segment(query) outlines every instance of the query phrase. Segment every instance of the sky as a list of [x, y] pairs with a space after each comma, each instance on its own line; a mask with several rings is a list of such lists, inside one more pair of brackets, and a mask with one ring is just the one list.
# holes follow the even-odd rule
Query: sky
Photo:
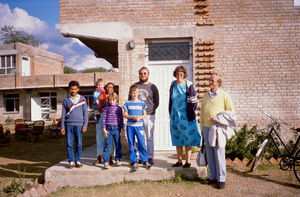
[[59, 29], [59, 0], [0, 0], [0, 28], [6, 25], [15, 26], [13, 27], [22, 28], [26, 32], [34, 36], [34, 38], [41, 41], [42, 43], [39, 48], [64, 56], [64, 66], [72, 67], [77, 70], [83, 70], [87, 68], [101, 67], [110, 68], [111, 66], [108, 62], [103, 59], [94, 57], [94, 52], [87, 47], [78, 40], [74, 38], [66, 38], [61, 35]]

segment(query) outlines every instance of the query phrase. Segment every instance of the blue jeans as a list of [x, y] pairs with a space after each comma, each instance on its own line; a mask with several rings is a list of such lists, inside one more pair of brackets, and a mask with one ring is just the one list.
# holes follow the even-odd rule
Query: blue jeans
[[104, 148], [103, 155], [104, 162], [109, 162], [110, 155], [111, 151], [112, 143], [113, 139], [114, 139], [116, 150], [115, 161], [119, 161], [121, 159], [122, 155], [122, 151], [120, 135], [120, 131], [121, 129], [117, 126], [107, 126], [106, 129], [109, 132], [108, 137], [109, 138], [105, 138], [105, 144]]
[[[82, 125], [65, 125], [66, 133], [67, 152], [68, 160], [70, 162], [80, 162], [80, 158], [82, 153]], [[75, 156], [74, 154], [73, 143], [75, 137], [76, 146], [75, 151]]]
[[127, 132], [127, 136], [129, 149], [129, 156], [132, 163], [136, 163], [137, 162], [136, 149], [134, 148], [135, 138], [136, 135], [137, 139], [137, 147], [139, 154], [139, 156], [143, 163], [148, 161], [148, 157], [147, 148], [145, 142], [144, 131], [144, 127], [142, 126], [137, 127], [133, 126], [128, 126], [128, 124], [126, 128]]
[[[103, 113], [102, 113], [99, 120], [96, 125], [96, 139], [97, 149], [97, 153], [96, 157], [101, 156], [103, 156], [103, 154], [105, 143], [105, 138], [103, 132], [102, 125]], [[113, 144], [111, 151], [111, 156], [114, 156], [115, 148]]]

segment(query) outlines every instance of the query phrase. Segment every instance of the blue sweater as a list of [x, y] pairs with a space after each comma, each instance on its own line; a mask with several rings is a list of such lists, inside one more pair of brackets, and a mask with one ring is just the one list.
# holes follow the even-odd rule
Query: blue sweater
[[86, 100], [84, 96], [80, 96], [79, 102], [75, 104], [70, 100], [70, 96], [69, 96], [64, 99], [62, 109], [62, 122], [61, 127], [64, 128], [66, 124], [71, 125], [81, 125], [87, 127], [88, 123], [88, 110]]

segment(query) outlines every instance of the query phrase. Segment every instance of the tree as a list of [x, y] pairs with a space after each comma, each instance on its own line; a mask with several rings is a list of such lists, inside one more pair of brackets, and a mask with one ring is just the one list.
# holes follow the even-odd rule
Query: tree
[[31, 35], [27, 33], [21, 28], [17, 28], [13, 26], [6, 26], [5, 24], [5, 26], [1, 28], [0, 41], [1, 43], [5, 43], [5, 44], [21, 42], [22, 43], [36, 47], [38, 47], [42, 42], [38, 40], [37, 40]]
[[75, 69], [74, 71], [74, 69], [70, 67], [64, 66], [64, 74], [68, 74], [77, 73]]
[[101, 67], [97, 67], [99, 68], [89, 68], [82, 71], [82, 73], [86, 73], [101, 72], [106, 72], [106, 69]]

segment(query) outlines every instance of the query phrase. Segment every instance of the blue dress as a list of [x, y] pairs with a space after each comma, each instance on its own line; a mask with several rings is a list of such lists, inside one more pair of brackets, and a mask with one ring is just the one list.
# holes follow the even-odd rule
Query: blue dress
[[187, 110], [186, 93], [187, 86], [186, 83], [181, 85], [179, 85], [175, 82], [173, 85], [173, 91], [171, 97], [172, 101], [171, 116], [170, 124], [172, 144], [174, 146], [198, 146], [202, 145], [201, 134], [201, 130], [196, 120], [190, 121], [188, 121], [186, 110]]

